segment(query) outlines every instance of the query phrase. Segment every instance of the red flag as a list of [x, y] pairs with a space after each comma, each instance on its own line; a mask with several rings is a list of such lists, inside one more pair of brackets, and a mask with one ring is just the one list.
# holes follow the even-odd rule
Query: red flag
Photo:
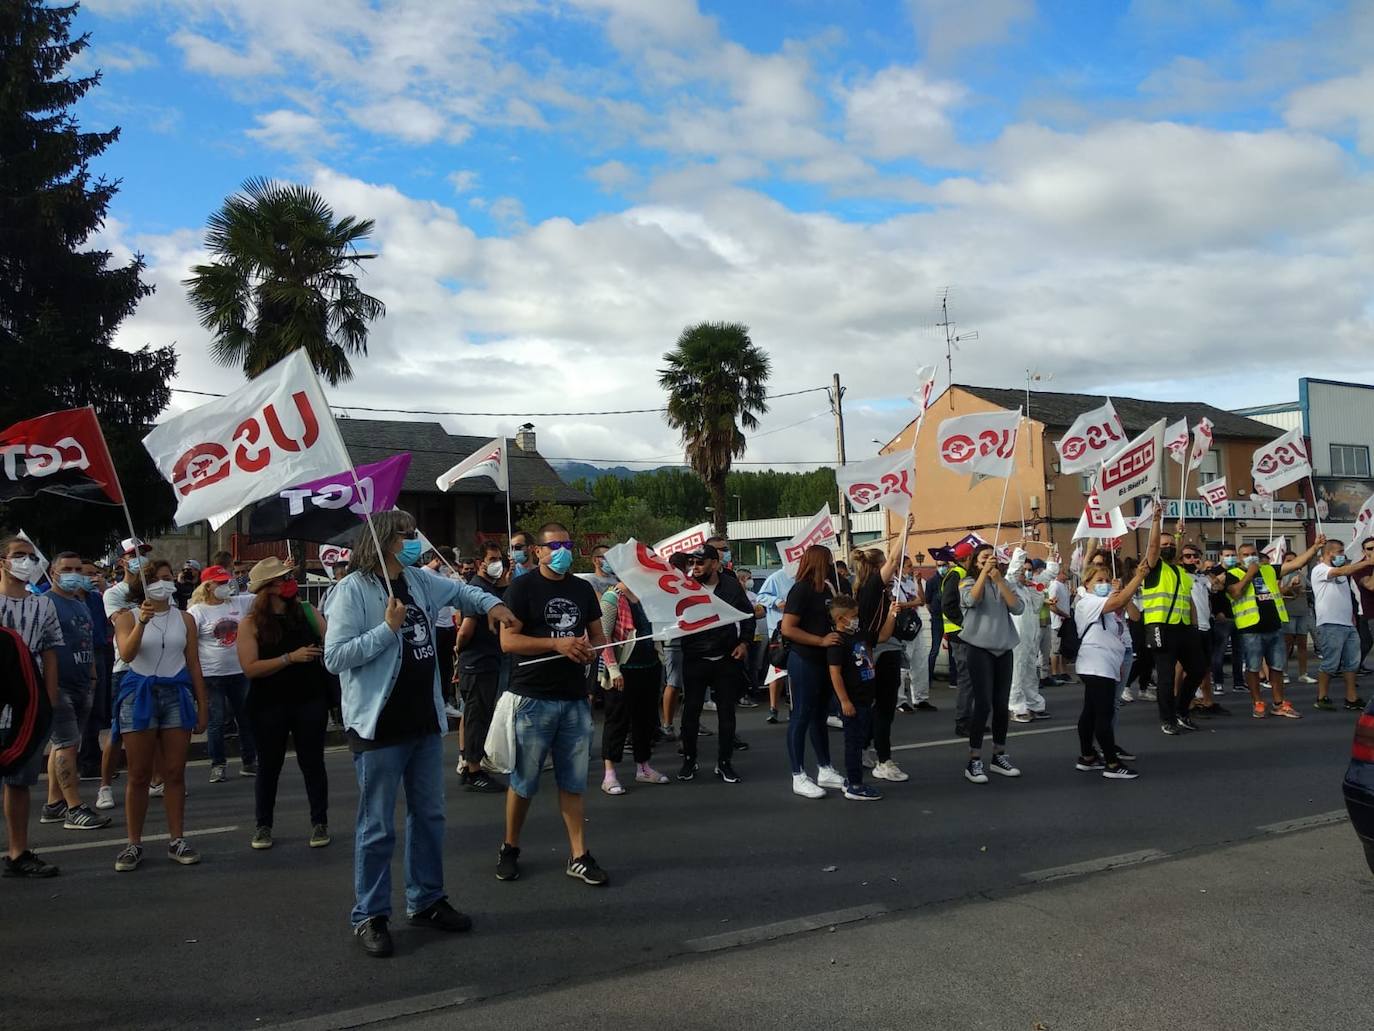
[[17, 423], [0, 433], [0, 500], [35, 496], [42, 491], [85, 501], [123, 503], [122, 491], [94, 409], [87, 407], [48, 414]]

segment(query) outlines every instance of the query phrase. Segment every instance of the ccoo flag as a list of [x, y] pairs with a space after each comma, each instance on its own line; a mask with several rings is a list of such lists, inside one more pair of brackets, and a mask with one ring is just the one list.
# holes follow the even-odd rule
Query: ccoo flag
[[1166, 420], [1162, 418], [1101, 466], [1096, 487], [1100, 506], [1104, 510], [1120, 508], [1125, 501], [1138, 496], [1152, 494], [1162, 489], [1164, 443]]
[[485, 476], [493, 480], [498, 490], [509, 492], [508, 455], [504, 439], [494, 439], [437, 478], [436, 484], [441, 491], [447, 491], [460, 479]]

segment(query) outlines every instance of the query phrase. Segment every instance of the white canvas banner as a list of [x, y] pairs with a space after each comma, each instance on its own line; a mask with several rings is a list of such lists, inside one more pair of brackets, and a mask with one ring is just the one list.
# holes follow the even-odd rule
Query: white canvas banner
[[351, 463], [306, 352], [297, 351], [233, 393], [157, 425], [142, 441], [163, 477], [171, 483], [178, 503], [174, 519], [179, 527], [207, 519], [216, 530], [246, 505], [296, 484], [331, 476], [351, 467]]
[[807, 548], [813, 545], [821, 545], [833, 550], [838, 547], [838, 537], [828, 502], [808, 523], [799, 534], [789, 540], [777, 542], [777, 547], [782, 564], [789, 574], [795, 576], [801, 558]]
[[465, 478], [488, 477], [494, 482], [498, 490], [506, 493], [509, 489], [508, 459], [505, 441], [501, 439], [496, 439], [489, 442], [436, 479], [436, 484], [441, 491], [448, 491], [457, 480]]
[[1162, 489], [1165, 419], [1160, 419], [1110, 460], [1102, 464], [1096, 487], [1099, 503], [1103, 510], [1118, 508], [1134, 497], [1153, 494]]
[[653, 550], [660, 556], [665, 558], [674, 553], [694, 550], [705, 543], [708, 537], [712, 536], [712, 527], [710, 523], [701, 523], [659, 542], [653, 546]]
[[739, 622], [751, 617], [752, 613], [742, 611], [721, 600], [710, 590], [676, 570], [661, 557], [650, 553], [649, 549], [632, 538], [608, 550], [607, 557], [618, 576], [640, 601], [646, 615], [656, 628], [655, 637], [668, 640]]
[[985, 477], [1009, 477], [1014, 467], [1015, 448], [1021, 413], [1019, 408], [1015, 411], [997, 410], [946, 419], [939, 426], [937, 436], [937, 451], [941, 465], [954, 472], [966, 475], [980, 474]]
[[904, 449], [894, 453], [857, 463], [844, 463], [836, 472], [837, 484], [844, 493], [854, 511], [863, 512], [877, 505], [904, 517], [910, 512], [913, 500], [915, 471], [912, 451]]
[[1101, 406], [1079, 416], [1061, 439], [1054, 444], [1060, 456], [1061, 472], [1065, 474], [1079, 473], [1096, 467], [1103, 460], [1111, 457], [1126, 441], [1125, 431], [1112, 403], [1110, 399]]
[[1297, 427], [1255, 452], [1252, 465], [1252, 475], [1257, 491], [1262, 487], [1266, 494], [1273, 495], [1281, 488], [1311, 475], [1311, 467], [1301, 427]]

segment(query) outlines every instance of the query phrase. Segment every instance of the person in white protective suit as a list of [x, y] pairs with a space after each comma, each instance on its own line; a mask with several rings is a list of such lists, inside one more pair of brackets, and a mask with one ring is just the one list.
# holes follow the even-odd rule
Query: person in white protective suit
[[1044, 599], [1043, 593], [1031, 582], [1031, 569], [1027, 554], [1018, 546], [1013, 552], [1007, 572], [1007, 580], [1024, 603], [1021, 613], [1013, 617], [1019, 640], [1013, 654], [1013, 674], [1009, 702], [1012, 721], [1023, 723], [1049, 718], [1044, 697], [1040, 694], [1041, 638], [1040, 615]]

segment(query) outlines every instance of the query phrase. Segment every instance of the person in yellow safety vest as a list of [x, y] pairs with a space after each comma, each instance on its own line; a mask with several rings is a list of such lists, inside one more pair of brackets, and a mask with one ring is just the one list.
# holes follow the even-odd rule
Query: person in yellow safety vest
[[[1157, 703], [1162, 733], [1172, 736], [1199, 729], [1189, 716], [1192, 701], [1209, 663], [1194, 629], [1198, 624], [1192, 601], [1193, 578], [1185, 569], [1175, 564], [1184, 525], [1180, 518], [1173, 536], [1162, 540], [1162, 503], [1157, 500], [1145, 561], [1149, 567], [1141, 594], [1141, 609], [1147, 645], [1154, 655], [1157, 684]], [[1182, 667], [1181, 679], [1175, 672]]]
[[1269, 713], [1260, 692], [1260, 666], [1266, 664], [1273, 701], [1272, 714], [1291, 719], [1301, 719], [1301, 715], [1284, 696], [1284, 677], [1287, 661], [1286, 641], [1283, 628], [1288, 619], [1279, 583], [1283, 576], [1306, 567], [1326, 543], [1325, 534], [1318, 534], [1314, 545], [1301, 554], [1281, 564], [1266, 563], [1251, 543], [1242, 544], [1239, 550], [1241, 566], [1228, 570], [1228, 592], [1232, 600], [1232, 609], [1242, 648], [1247, 686], [1251, 696], [1253, 718], [1265, 718]]
[[941, 579], [940, 590], [943, 625], [950, 658], [949, 669], [951, 686], [957, 686], [955, 724], [956, 737], [967, 737], [972, 706], [971, 686], [967, 674], [966, 647], [961, 638], [963, 617], [960, 596], [960, 582], [968, 576], [967, 568], [974, 549], [970, 542], [962, 541], [951, 549], [932, 549], [932, 557], [949, 561], [950, 565]]

